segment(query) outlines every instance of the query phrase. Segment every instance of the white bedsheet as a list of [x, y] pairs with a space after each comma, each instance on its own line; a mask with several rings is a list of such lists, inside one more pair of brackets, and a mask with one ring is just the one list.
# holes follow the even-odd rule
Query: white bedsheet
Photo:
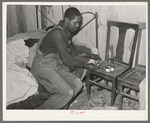
[[19, 39], [19, 40], [14, 41], [7, 44], [7, 64], [7, 72], [6, 77], [7, 75], [6, 82], [6, 105], [13, 104], [11, 103], [18, 102], [24, 100], [30, 96], [36, 93], [37, 93], [38, 87], [37, 81], [36, 81], [34, 77], [25, 67], [28, 60], [29, 54], [29, 48], [25, 46], [25, 43], [23, 39]]

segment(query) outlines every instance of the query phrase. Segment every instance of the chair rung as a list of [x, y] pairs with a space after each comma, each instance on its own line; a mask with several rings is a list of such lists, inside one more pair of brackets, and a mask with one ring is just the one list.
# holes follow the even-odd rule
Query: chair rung
[[94, 80], [91, 80], [97, 82], [102, 80], [102, 78], [98, 78]]
[[137, 101], [139, 101], [139, 98], [125, 93], [123, 92], [121, 92], [122, 95], [131, 99], [133, 99]]
[[100, 87], [110, 90], [112, 90], [112, 88], [101, 84], [91, 80], [88, 81]]

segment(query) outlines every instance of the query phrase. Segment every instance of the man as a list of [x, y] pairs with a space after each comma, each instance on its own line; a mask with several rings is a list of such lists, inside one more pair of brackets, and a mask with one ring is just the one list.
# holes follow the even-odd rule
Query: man
[[83, 86], [81, 81], [76, 77], [78, 76], [74, 75], [74, 71], [78, 68], [83, 68], [92, 71], [97, 69], [97, 66], [91, 63], [88, 64], [87, 59], [101, 60], [99, 56], [94, 54], [86, 53], [82, 53], [76, 49], [73, 43], [72, 42], [72, 35], [73, 35], [77, 32], [81, 25], [82, 21], [81, 13], [80, 13], [78, 9], [72, 7], [68, 9], [67, 9], [65, 13], [63, 21], [60, 21], [58, 25], [48, 32], [48, 34], [40, 41], [36, 56], [35, 57], [32, 66], [31, 71], [39, 83], [43, 85], [51, 95], [49, 99], [44, 103], [40, 106], [36, 108], [39, 109], [63, 109], [67, 108], [74, 98], [81, 90]]

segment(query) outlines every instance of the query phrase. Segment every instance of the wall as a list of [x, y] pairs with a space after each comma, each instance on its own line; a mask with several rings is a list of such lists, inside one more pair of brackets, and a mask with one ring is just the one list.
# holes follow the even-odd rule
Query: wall
[[[82, 12], [84, 12], [89, 11], [94, 13], [97, 12], [98, 14], [98, 43], [99, 53], [102, 59], [106, 58], [105, 57], [106, 36], [107, 32], [107, 20], [120, 21], [133, 23], [146, 22], [146, 10], [145, 6], [133, 5], [122, 5], [124, 6], [119, 5], [119, 6], [115, 5], [111, 6], [105, 5], [85, 5], [77, 6], [79, 5], [74, 6], [72, 5], [70, 6], [76, 7]], [[31, 30], [37, 29], [36, 13], [35, 6], [8, 6], [8, 10], [7, 17], [8, 17], [7, 22], [7, 30], [8, 34], [7, 37], [9, 37], [17, 33], [30, 31]], [[63, 14], [65, 10], [70, 7], [67, 5], [59, 5], [55, 6], [38, 6], [39, 10], [41, 10], [47, 18], [48, 18], [56, 24], [63, 18]], [[95, 22], [95, 20], [94, 19], [92, 22], [77, 34], [74, 38], [74, 42], [78, 42], [78, 41], [82, 42], [86, 42], [91, 45], [96, 46]], [[40, 12], [38, 10], [38, 19], [39, 25], [38, 25], [40, 29], [44, 29], [47, 27], [52, 25], [52, 23], [50, 22], [42, 16]], [[140, 62], [145, 65], [146, 59], [146, 53], [145, 49], [146, 45], [146, 37], [142, 35], [142, 44], [140, 54], [141, 57]], [[89, 14], [84, 14], [83, 17], [83, 25], [93, 17], [93, 15]], [[133, 34], [132, 32], [129, 32], [129, 37], [131, 37], [131, 39], [126, 43], [130, 45]], [[125, 56], [125, 60], [128, 55], [129, 49], [129, 45], [127, 48], [127, 52]]]
[[35, 9], [36, 10], [34, 5], [8, 5], [7, 8], [7, 37], [10, 37], [16, 34], [25, 32], [30, 31], [31, 31], [37, 28], [36, 17], [36, 13]]
[[[98, 47], [99, 49], [99, 53], [102, 59], [106, 58], [105, 57], [106, 36], [107, 32], [107, 21], [109, 20], [126, 22], [133, 23], [146, 22], [146, 10], [145, 6], [135, 6], [131, 5], [133, 6], [74, 6], [76, 7], [82, 12], [87, 11], [98, 12], [98, 27], [99, 25], [98, 32], [98, 39], [99, 43]], [[90, 24], [77, 35], [75, 40], [80, 40], [96, 46], [95, 31], [95, 23], [94, 21]], [[146, 37], [144, 36], [145, 34], [143, 33], [141, 46], [142, 48], [140, 52], [140, 58], [139, 62], [142, 64], [146, 64], [146, 48], [143, 47], [146, 47]], [[124, 57], [126, 60], [130, 51], [129, 46], [132, 41], [133, 40], [130, 40], [126, 43], [128, 43], [128, 48], [126, 48], [126, 53]], [[131, 31], [127, 33], [129, 33], [129, 38], [133, 39], [132, 38], [133, 36], [133, 32]], [[86, 14], [87, 18], [86, 17], [83, 19], [89, 19], [89, 15], [88, 17]], [[115, 40], [115, 37], [114, 38]]]

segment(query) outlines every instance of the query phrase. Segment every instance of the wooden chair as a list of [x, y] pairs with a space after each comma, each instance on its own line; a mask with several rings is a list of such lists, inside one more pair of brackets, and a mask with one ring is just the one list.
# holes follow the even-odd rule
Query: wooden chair
[[130, 95], [132, 94], [122, 91], [125, 89], [123, 88], [128, 88], [130, 90], [135, 90], [133, 91], [137, 92], [141, 91], [139, 90], [139, 86], [141, 82], [146, 76], [146, 66], [138, 64], [139, 56], [140, 47], [141, 39], [142, 30], [145, 29], [146, 29], [146, 23], [139, 23], [139, 33], [138, 40], [136, 56], [135, 63], [135, 67], [134, 67], [126, 72], [120, 76], [119, 76], [117, 80], [118, 80], [118, 87], [119, 103], [119, 107], [120, 111], [122, 109], [123, 97], [127, 97], [134, 100], [139, 101], [139, 97], [138, 97], [135, 92], [135, 94], [136, 95]]
[[[86, 82], [85, 84], [87, 89], [87, 97], [89, 101], [90, 97], [91, 85], [93, 85], [93, 84], [103, 88], [107, 89], [111, 91], [111, 106], [113, 106], [115, 101], [117, 84], [117, 77], [132, 67], [134, 53], [138, 35], [138, 24], [127, 23], [121, 22], [112, 21], [108, 21], [107, 24], [108, 27], [107, 32], [106, 50], [105, 60], [101, 62], [101, 64], [98, 70], [92, 72], [88, 71], [87, 73]], [[119, 31], [119, 32], [116, 50], [116, 56], [113, 60], [114, 70], [113, 72], [106, 72], [105, 66], [110, 62], [108, 62], [109, 56], [110, 44], [110, 34], [112, 33], [111, 28], [113, 27], [117, 27]], [[126, 33], [128, 29], [133, 29], [135, 33], [134, 33], [132, 45], [131, 50], [131, 52], [129, 56], [129, 60], [128, 63], [127, 63], [123, 61], [124, 47], [125, 38], [127, 33]], [[106, 85], [101, 84], [101, 80], [103, 79], [112, 82], [112, 87], [109, 87], [106, 83]], [[95, 80], [91, 80], [91, 75], [93, 75], [97, 77]]]

